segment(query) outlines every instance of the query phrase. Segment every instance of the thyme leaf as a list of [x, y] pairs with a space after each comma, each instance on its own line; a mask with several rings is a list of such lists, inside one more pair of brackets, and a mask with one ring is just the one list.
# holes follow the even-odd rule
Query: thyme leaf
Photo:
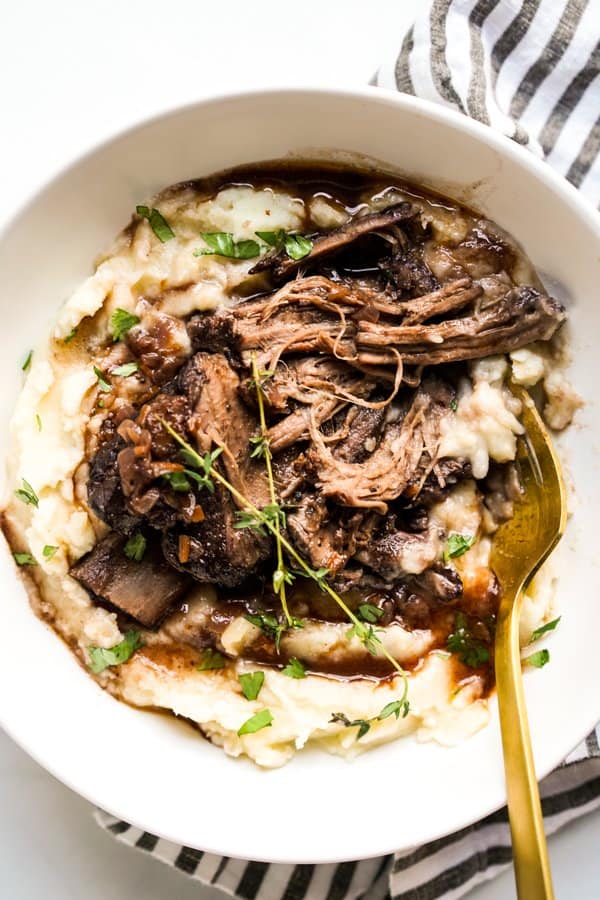
[[490, 652], [488, 647], [483, 643], [474, 638], [469, 629], [466, 617], [462, 613], [458, 613], [455, 619], [454, 631], [448, 636], [447, 643], [448, 650], [458, 655], [460, 660], [466, 665], [472, 668], [476, 668], [488, 662], [490, 658]]
[[333, 713], [329, 722], [332, 723], [341, 724], [348, 728], [353, 727], [358, 727], [358, 730], [356, 740], [360, 740], [371, 729], [371, 722], [366, 719], [360, 719], [350, 720], [344, 713], [336, 712], [338, 713]]
[[21, 482], [22, 486], [14, 492], [17, 497], [27, 504], [37, 507], [39, 506], [39, 499], [32, 486], [22, 477]]

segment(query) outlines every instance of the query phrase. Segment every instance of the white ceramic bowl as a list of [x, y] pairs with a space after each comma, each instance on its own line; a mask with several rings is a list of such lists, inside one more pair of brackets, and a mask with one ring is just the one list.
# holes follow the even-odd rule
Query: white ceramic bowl
[[[513, 234], [568, 301], [573, 341], [572, 378], [587, 404], [564, 439], [578, 495], [565, 543], [559, 601], [564, 620], [550, 640], [553, 661], [543, 671], [527, 674], [526, 689], [538, 774], [543, 777], [600, 719], [599, 677], [600, 581], [598, 546], [600, 420], [596, 400], [600, 379], [597, 337], [600, 330], [600, 224], [597, 215], [569, 185], [522, 148], [474, 122], [445, 109], [390, 92], [366, 88], [360, 91], [286, 90], [231, 96], [198, 103], [142, 124], [104, 144], [55, 178], [8, 226], [0, 243], [2, 347], [0, 358], [0, 451], [5, 453], [7, 425], [21, 381], [19, 365], [27, 349], [47, 332], [58, 306], [89, 271], [92, 259], [128, 220], [134, 205], [164, 186], [238, 164], [293, 155], [331, 158], [333, 150], [367, 155], [480, 209]], [[233, 856], [276, 861], [319, 862], [364, 857], [420, 844], [467, 825], [503, 804], [505, 797], [496, 710], [489, 727], [454, 750], [406, 740], [371, 751], [351, 763], [308, 749], [283, 769], [265, 772], [244, 761], [234, 761], [174, 719], [133, 710], [100, 691], [49, 628], [34, 616], [8, 553], [0, 552], [2, 647], [0, 654], [0, 722], [19, 744], [58, 778], [97, 805], [149, 831], [187, 845]]]

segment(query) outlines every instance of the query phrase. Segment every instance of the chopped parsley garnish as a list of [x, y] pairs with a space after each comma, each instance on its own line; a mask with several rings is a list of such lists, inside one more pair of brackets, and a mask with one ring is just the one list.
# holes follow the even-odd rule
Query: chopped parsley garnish
[[14, 552], [13, 556], [18, 566], [28, 566], [26, 565], [36, 566], [37, 562], [31, 554], [27, 552]]
[[132, 314], [121, 308], [117, 308], [111, 318], [111, 325], [113, 336], [113, 342], [119, 342], [129, 330], [140, 322], [140, 318], [134, 314]]
[[369, 603], [362, 603], [357, 609], [357, 614], [363, 621], [374, 624], [383, 616], [384, 612], [383, 610]]
[[351, 720], [343, 713], [333, 713], [331, 718], [328, 722], [332, 723], [341, 724], [347, 727], [358, 727], [357, 741], [361, 739], [370, 729], [371, 725], [370, 721], [365, 719], [359, 719]]
[[289, 629], [300, 629], [304, 627], [303, 622], [299, 619], [292, 617], [290, 624], [280, 622], [275, 615], [267, 613], [261, 613], [257, 614], [249, 614], [245, 615], [246, 620], [262, 630], [268, 636], [274, 638], [277, 652], [279, 652], [282, 635]]
[[288, 256], [294, 260], [298, 260], [303, 258], [311, 252], [313, 245], [311, 240], [299, 234], [288, 234], [285, 239], [285, 249]]
[[142, 205], [138, 205], [135, 210], [139, 216], [147, 220], [154, 233], [163, 244], [174, 238], [175, 234], [170, 226], [158, 209], [149, 207]]
[[43, 554], [44, 558], [48, 560], [52, 559], [59, 549], [59, 547], [54, 545], [45, 545], [43, 549]]
[[138, 371], [139, 365], [137, 361], [132, 361], [116, 367], [111, 370], [111, 374], [116, 376], [123, 377], [127, 377], [133, 374]]
[[63, 343], [67, 344], [71, 342], [75, 337], [77, 333], [77, 328], [73, 327], [68, 334], [64, 337], [63, 342]]
[[237, 733], [239, 736], [256, 733], [266, 727], [271, 727], [273, 721], [273, 717], [269, 709], [265, 709], [257, 713], [247, 720], [239, 729]]
[[35, 418], [37, 427], [39, 432], [43, 431], [42, 430], [42, 422], [41, 418], [39, 414], [36, 414]]
[[14, 492], [17, 497], [27, 504], [33, 505], [38, 508], [39, 504], [39, 498], [30, 484], [22, 477], [22, 487], [18, 489]]
[[109, 667], [119, 665], [129, 660], [133, 653], [142, 646], [141, 638], [139, 631], [131, 630], [126, 632], [122, 641], [111, 648], [107, 649], [95, 646], [88, 647], [89, 661], [89, 667], [94, 674], [99, 674]]
[[376, 718], [381, 721], [393, 715], [394, 715], [397, 720], [402, 714], [403, 719], [409, 714], [409, 704], [408, 700], [396, 700], [386, 704]]
[[534, 630], [529, 640], [529, 644], [533, 643], [539, 639], [543, 635], [552, 631], [556, 628], [560, 621], [560, 616], [555, 619], [546, 623]]
[[548, 649], [542, 649], [524, 658], [524, 663], [533, 666], [537, 668], [541, 668], [547, 664], [550, 660], [550, 653]]
[[447, 649], [458, 655], [460, 660], [466, 665], [472, 668], [476, 668], [488, 662], [490, 658], [490, 654], [489, 647], [474, 638], [469, 630], [466, 618], [460, 613], [456, 615], [454, 630], [448, 637], [447, 642]]
[[259, 256], [260, 252], [259, 244], [253, 240], [234, 241], [232, 233], [217, 232], [215, 233], [201, 233], [201, 237], [208, 246], [202, 249], [198, 249], [194, 251], [194, 256], [214, 255], [218, 255], [229, 258], [238, 259], [249, 259]]
[[197, 667], [198, 671], [215, 670], [224, 668], [227, 661], [223, 655], [217, 651], [210, 648], [208, 648], [203, 651], [200, 662]]
[[102, 392], [111, 392], [111, 385], [107, 375], [102, 370], [95, 366], [94, 365], [93, 370], [96, 375], [98, 382], [99, 387]]
[[264, 683], [265, 675], [261, 670], [256, 672], [243, 674], [238, 676], [244, 697], [250, 701], [256, 700]]
[[456, 412], [458, 408], [458, 401], [454, 398], [450, 403], [450, 409], [454, 412]]
[[471, 547], [475, 543], [476, 537], [472, 535], [457, 533], [453, 533], [449, 535], [444, 552], [444, 560], [447, 561], [464, 555]]
[[27, 371], [30, 367], [32, 359], [33, 354], [33, 350], [30, 350], [27, 355], [21, 367], [23, 371]]
[[147, 542], [145, 537], [141, 532], [137, 532], [129, 538], [123, 549], [124, 554], [130, 559], [137, 562], [141, 561], [145, 553]]
[[287, 255], [294, 260], [298, 260], [303, 258], [311, 252], [314, 243], [309, 239], [300, 234], [290, 233], [286, 233], [282, 228], [276, 231], [262, 231], [256, 232], [256, 235], [269, 246], [276, 249], [284, 248]]
[[282, 671], [283, 674], [289, 677], [297, 679], [302, 679], [306, 677], [306, 670], [304, 665], [296, 657], [292, 657]]
[[260, 238], [265, 243], [270, 247], [279, 249], [283, 246], [286, 234], [283, 228], [275, 231], [259, 231], [255, 232], [256, 236]]

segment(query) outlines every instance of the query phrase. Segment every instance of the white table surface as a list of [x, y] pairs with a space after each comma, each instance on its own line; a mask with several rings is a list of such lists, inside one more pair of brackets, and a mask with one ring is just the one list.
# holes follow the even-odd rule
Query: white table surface
[[[244, 0], [101, 0], [76, 3], [72, 0], [16, 0], [0, 5], [0, 104], [3, 139], [0, 143], [0, 223], [54, 173], [98, 141], [137, 120], [173, 105], [225, 90], [290, 84], [359, 85], [367, 82], [381, 61], [395, 51], [402, 24], [409, 20], [419, 0], [263, 0], [259, 4]], [[0, 900], [132, 900], [141, 896], [146, 900], [216, 900], [224, 895], [204, 888], [141, 853], [124, 848], [94, 825], [89, 805], [52, 778], [0, 732]], [[549, 841], [558, 899], [597, 900], [600, 896], [600, 817], [600, 812], [581, 820]], [[474, 900], [495, 900], [515, 896], [510, 872], [470, 894]]]

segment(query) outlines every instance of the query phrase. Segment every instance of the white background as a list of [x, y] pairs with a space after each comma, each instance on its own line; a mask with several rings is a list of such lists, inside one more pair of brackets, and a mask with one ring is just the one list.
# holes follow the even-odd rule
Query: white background
[[[39, 0], [0, 0], [0, 100], [2, 140], [0, 144], [0, 223], [56, 171], [102, 139], [140, 119], [174, 105], [226, 90], [291, 84], [360, 85], [368, 82], [381, 61], [395, 54], [404, 23], [410, 20], [419, 0], [261, 0], [102, 0]], [[94, 826], [89, 805], [46, 774], [0, 733], [0, 900], [167, 900], [213, 900], [224, 895], [205, 889], [139, 852], [125, 848]], [[600, 813], [577, 822], [549, 842], [558, 899], [597, 900], [600, 896]], [[513, 896], [512, 877], [509, 873], [471, 894], [474, 900], [497, 900]], [[68, 235], [62, 235], [62, 252], [68, 252]]]

